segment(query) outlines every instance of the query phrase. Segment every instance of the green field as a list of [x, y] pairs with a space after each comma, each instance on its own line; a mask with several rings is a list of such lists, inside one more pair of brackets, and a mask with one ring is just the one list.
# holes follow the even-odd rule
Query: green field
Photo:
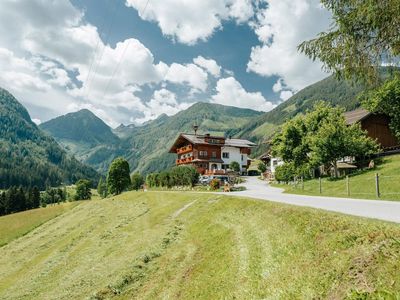
[[60, 215], [79, 204], [81, 202], [70, 202], [53, 205], [49, 205], [48, 207], [35, 209], [29, 211], [21, 212], [1, 217], [0, 218], [0, 247], [17, 238], [29, 232], [35, 228], [52, 219]]
[[[192, 299], [308, 299], [315, 298], [343, 299], [364, 299], [368, 296], [378, 299], [400, 295], [400, 225], [262, 201], [209, 194], [162, 192], [129, 192], [117, 197], [101, 200], [83, 202], [23, 236], [12, 241], [0, 248], [0, 299]], [[9, 217], [16, 219], [23, 214], [0, 218], [1, 223]]]
[[[392, 156], [383, 157], [382, 163], [372, 170], [368, 170], [358, 173], [349, 176], [350, 197], [353, 198], [374, 199], [395, 200], [400, 200], [400, 155], [396, 155]], [[309, 195], [316, 195], [340, 197], [349, 197], [347, 191], [347, 185], [346, 178], [342, 178], [337, 180], [329, 178], [322, 178], [322, 193], [319, 192], [319, 180], [317, 179], [309, 180], [304, 182], [304, 189], [303, 191], [301, 183], [296, 185], [274, 184], [273, 186], [284, 188], [286, 193], [291, 193]], [[375, 173], [379, 174], [380, 197], [378, 198], [376, 194], [375, 179]]]

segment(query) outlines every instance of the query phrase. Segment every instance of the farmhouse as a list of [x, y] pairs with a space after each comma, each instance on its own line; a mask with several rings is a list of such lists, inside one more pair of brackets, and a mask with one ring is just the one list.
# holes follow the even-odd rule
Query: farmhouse
[[231, 163], [235, 161], [239, 163], [241, 173], [245, 173], [249, 165], [248, 157], [251, 153], [251, 149], [257, 145], [247, 140], [228, 138], [216, 136], [212, 136], [208, 134], [203, 135], [183, 133], [182, 132], [176, 140], [169, 152], [178, 154], [176, 165], [194, 165], [201, 174], [225, 174]]
[[390, 129], [389, 124], [390, 120], [388, 116], [384, 114], [378, 114], [372, 113], [364, 109], [360, 108], [355, 110], [347, 112], [344, 114], [347, 124], [350, 125], [358, 122], [361, 124], [361, 128], [366, 131], [368, 136], [376, 140], [381, 146], [384, 151], [395, 147], [399, 147], [400, 143]]

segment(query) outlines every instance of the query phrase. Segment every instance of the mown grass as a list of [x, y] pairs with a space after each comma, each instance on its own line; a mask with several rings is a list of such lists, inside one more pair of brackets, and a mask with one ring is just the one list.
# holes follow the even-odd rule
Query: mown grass
[[[366, 170], [360, 173], [349, 176], [350, 196], [352, 198], [372, 199], [395, 200], [400, 200], [400, 155], [395, 155], [393, 156], [384, 157], [382, 163], [372, 170]], [[304, 191], [300, 182], [296, 185], [277, 184], [273, 184], [273, 186], [284, 188], [286, 193], [291, 193], [307, 195], [316, 195], [340, 197], [348, 197], [346, 179], [342, 178], [337, 180], [329, 178], [322, 178], [322, 193], [319, 192], [319, 183], [318, 179], [309, 180], [304, 182]], [[378, 198], [376, 193], [375, 176], [377, 172], [379, 175], [380, 197]]]
[[211, 194], [160, 192], [129, 192], [117, 197], [96, 201], [87, 201], [0, 249], [0, 298], [11, 299], [111, 299], [336, 299], [393, 298], [400, 295], [400, 226], [396, 224], [255, 200]]
[[0, 217], [0, 247], [19, 237], [20, 237], [34, 229], [44, 223], [60, 215], [79, 204], [79, 202], [68, 202], [54, 205], [50, 205], [44, 208], [39, 208]]

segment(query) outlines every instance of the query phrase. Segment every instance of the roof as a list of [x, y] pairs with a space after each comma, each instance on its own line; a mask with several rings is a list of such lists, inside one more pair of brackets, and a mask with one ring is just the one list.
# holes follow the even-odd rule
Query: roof
[[[185, 133], [183, 133], [179, 135], [179, 136], [172, 147], [171, 148], [170, 152], [174, 152], [177, 147], [177, 146], [183, 139], [188, 141], [193, 144], [213, 145], [222, 146], [228, 146], [242, 148], [249, 148], [254, 147], [257, 145], [256, 144], [250, 141], [243, 139], [236, 139], [226, 138], [219, 136], [212, 136], [191, 134]], [[209, 143], [205, 138], [210, 139], [221, 140], [224, 142], [222, 143]]]
[[358, 108], [360, 109], [352, 110], [354, 111], [345, 112], [344, 115], [346, 122], [349, 125], [353, 124], [362, 120], [371, 114], [370, 112], [362, 108]]

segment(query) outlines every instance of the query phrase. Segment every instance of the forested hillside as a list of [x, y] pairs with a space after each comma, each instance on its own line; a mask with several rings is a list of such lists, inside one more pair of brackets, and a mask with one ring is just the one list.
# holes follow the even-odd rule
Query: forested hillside
[[86, 178], [97, 180], [98, 176], [97, 172], [90, 167], [84, 165], [66, 153], [57, 143], [53, 138], [41, 132], [37, 126], [32, 122], [28, 112], [8, 91], [0, 88], [0, 151], [1, 155], [0, 164], [0, 189], [14, 185], [31, 186], [36, 186], [42, 189], [50, 185], [55, 186], [65, 183], [72, 183], [81, 178]]
[[94, 168], [103, 173], [107, 171], [112, 160], [116, 157], [124, 154], [121, 148], [120, 138], [113, 133], [111, 128], [89, 110], [85, 109], [77, 112], [67, 114], [51, 120], [40, 125], [40, 128], [48, 133], [68, 151], [72, 153], [79, 160], [94, 167]]

